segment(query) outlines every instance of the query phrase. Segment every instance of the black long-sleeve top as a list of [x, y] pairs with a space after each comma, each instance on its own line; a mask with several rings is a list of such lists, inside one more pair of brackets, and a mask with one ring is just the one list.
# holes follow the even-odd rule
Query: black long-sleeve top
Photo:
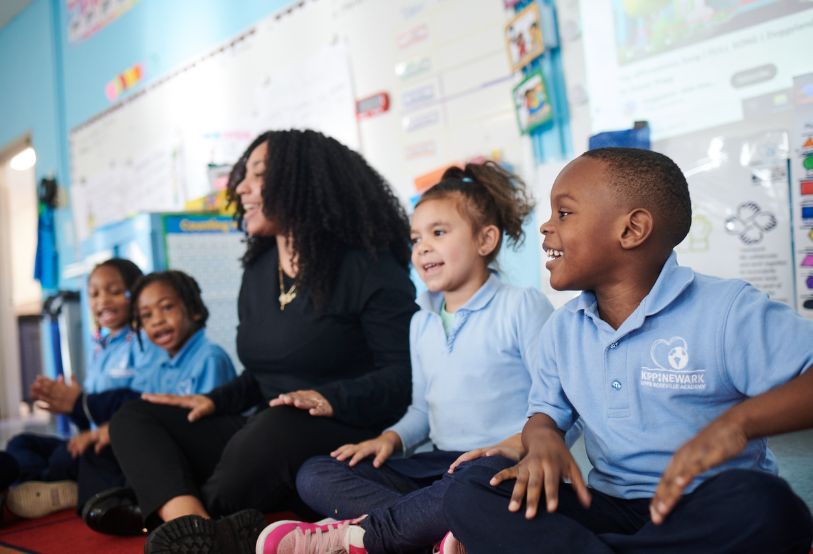
[[[239, 377], [209, 393], [219, 414], [236, 414], [256, 405], [266, 406], [268, 401], [281, 393], [314, 388], [332, 404], [335, 419], [354, 426], [381, 429], [397, 421], [403, 414], [411, 399], [411, 375], [408, 340], [410, 320], [417, 307], [414, 301], [415, 291], [407, 273], [388, 252], [374, 259], [362, 251], [348, 251], [341, 263], [329, 302], [321, 310], [314, 308], [306, 291], [299, 291], [294, 301], [281, 310], [278, 302], [279, 286], [277, 248], [270, 248], [244, 270], [238, 303], [237, 353], [245, 369]], [[284, 286], [287, 291], [294, 281], [284, 278]]]

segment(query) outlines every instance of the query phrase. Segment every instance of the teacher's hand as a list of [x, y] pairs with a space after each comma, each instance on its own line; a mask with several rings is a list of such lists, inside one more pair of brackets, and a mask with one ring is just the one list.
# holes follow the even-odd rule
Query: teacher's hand
[[271, 400], [268, 404], [272, 407], [287, 405], [303, 410], [307, 410], [310, 415], [315, 416], [329, 417], [333, 415], [333, 409], [330, 403], [325, 397], [315, 390], [300, 390], [287, 393], [281, 394], [276, 398]]
[[210, 398], [204, 395], [185, 395], [163, 394], [157, 394], [143, 393], [141, 398], [152, 403], [176, 406], [190, 409], [187, 419], [191, 422], [196, 421], [214, 413], [215, 411], [215, 404]]

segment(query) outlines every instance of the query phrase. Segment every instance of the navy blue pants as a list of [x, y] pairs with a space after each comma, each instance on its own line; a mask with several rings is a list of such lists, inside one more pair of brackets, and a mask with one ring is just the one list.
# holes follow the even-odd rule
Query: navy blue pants
[[665, 554], [670, 553], [807, 553], [813, 538], [813, 525], [810, 512], [802, 500], [795, 495], [785, 481], [767, 473], [744, 470], [729, 470], [709, 479], [691, 493], [683, 497], [663, 524], [656, 526], [649, 520], [649, 499], [623, 500], [591, 490], [592, 502], [589, 510], [582, 507], [569, 484], [561, 484], [559, 492], [559, 506], [556, 513], [541, 513], [531, 520], [525, 520], [524, 510], [512, 514], [507, 508], [515, 481], [505, 482], [494, 488], [488, 483], [496, 472], [515, 463], [503, 458], [478, 460], [456, 472], [444, 499], [444, 510], [451, 529], [470, 554], [508, 552], [513, 554], [549, 552]]
[[462, 453], [435, 451], [415, 455], [408, 458], [388, 460], [381, 468], [375, 469], [368, 458], [353, 467], [327, 456], [311, 458], [299, 470], [296, 481], [297, 491], [303, 501], [317, 513], [339, 519], [348, 519], [368, 514], [359, 525], [365, 529], [364, 544], [369, 554], [431, 550], [432, 545], [440, 541], [448, 529], [442, 509], [442, 501], [450, 480], [446, 472], [448, 466]]
[[30, 433], [21, 433], [11, 438], [6, 447], [6, 452], [15, 458], [19, 467], [18, 483], [33, 480], [44, 481], [77, 480], [79, 462], [72, 457], [67, 449], [67, 441], [57, 437], [41, 435]]

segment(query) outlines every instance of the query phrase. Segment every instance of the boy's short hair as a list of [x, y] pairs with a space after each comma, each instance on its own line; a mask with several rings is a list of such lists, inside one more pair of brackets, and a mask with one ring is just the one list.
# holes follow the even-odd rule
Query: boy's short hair
[[205, 328], [209, 312], [203, 300], [200, 287], [195, 279], [187, 273], [177, 270], [168, 270], [159, 272], [153, 272], [141, 278], [137, 283], [134, 290], [132, 299], [135, 323], [135, 329], [140, 332], [142, 328], [141, 319], [137, 309], [138, 299], [145, 288], [149, 285], [156, 282], [162, 282], [174, 289], [185, 308], [189, 317], [193, 318], [197, 329]]
[[665, 155], [653, 151], [633, 148], [607, 147], [587, 151], [581, 156], [602, 161], [609, 169], [611, 176], [611, 184], [624, 200], [639, 204], [635, 206], [652, 211], [656, 221], [656, 228], [660, 227], [659, 234], [673, 247], [679, 244], [688, 234], [692, 219], [691, 201], [687, 182], [682, 172], [675, 162]]

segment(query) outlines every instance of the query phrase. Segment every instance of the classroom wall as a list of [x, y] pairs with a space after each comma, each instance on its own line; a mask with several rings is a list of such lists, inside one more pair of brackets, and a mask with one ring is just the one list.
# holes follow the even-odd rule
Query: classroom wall
[[[126, 13], [85, 40], [77, 43], [70, 43], [67, 36], [68, 14], [65, 0], [33, 0], [31, 4], [0, 30], [0, 148], [30, 132], [38, 158], [35, 176], [55, 175], [62, 186], [69, 186], [68, 137], [70, 129], [111, 106], [104, 92], [105, 85], [117, 75], [136, 63], [144, 63], [145, 71], [142, 86], [148, 84], [174, 68], [230, 38], [259, 19], [267, 16], [290, 4], [293, 0], [241, 0], [238, 10], [230, 0], [140, 0]], [[57, 246], [60, 256], [60, 271], [77, 259], [77, 247], [69, 208], [62, 207], [56, 212]]]
[[[69, 136], [72, 129], [98, 115], [114, 104], [221, 45], [258, 21], [293, 6], [293, 0], [242, 0], [237, 11], [229, 0], [138, 0], [129, 10], [85, 40], [71, 44], [68, 35], [69, 15], [65, 0], [36, 0], [0, 32], [0, 77], [2, 85], [0, 89], [0, 145], [30, 130], [38, 153], [37, 177], [54, 174], [64, 188], [70, 186]], [[538, 243], [536, 225], [533, 221], [528, 224], [529, 239], [520, 254], [508, 253], [502, 261], [502, 266], [518, 284], [534, 286], [540, 282]], [[57, 244], [60, 272], [78, 259], [78, 244], [70, 208], [62, 207], [56, 213]], [[112, 102], [105, 95], [105, 86], [120, 73], [138, 63], [144, 67], [144, 77], [138, 85]], [[59, 286], [76, 287], [80, 283], [63, 279]]]

